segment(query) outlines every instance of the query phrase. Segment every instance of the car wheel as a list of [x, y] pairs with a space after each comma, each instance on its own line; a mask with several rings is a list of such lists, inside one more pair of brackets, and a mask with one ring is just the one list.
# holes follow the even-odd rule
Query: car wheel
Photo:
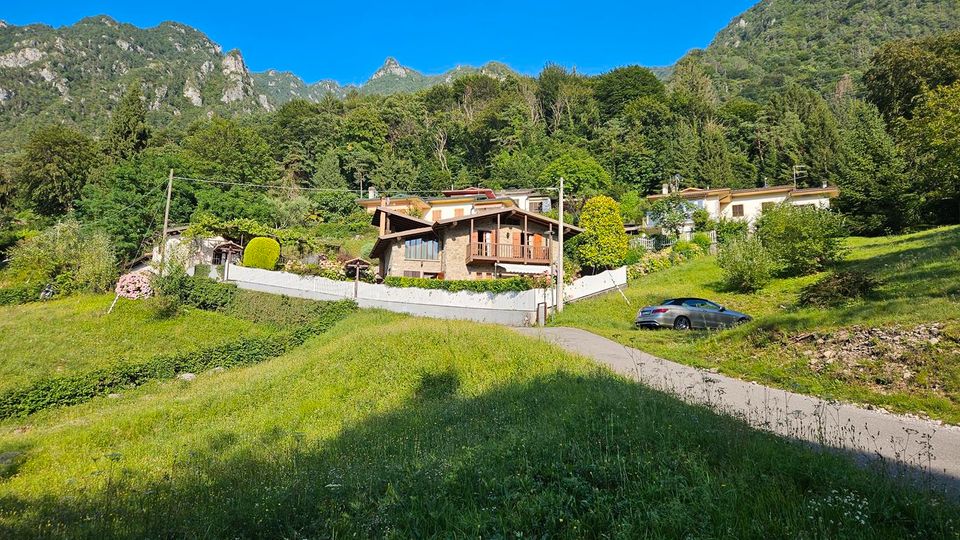
[[745, 318], [740, 318], [735, 322], [735, 326], [739, 326], [747, 323], [749, 319]]
[[684, 316], [680, 316], [675, 319], [673, 326], [674, 330], [689, 330], [691, 327], [690, 320]]

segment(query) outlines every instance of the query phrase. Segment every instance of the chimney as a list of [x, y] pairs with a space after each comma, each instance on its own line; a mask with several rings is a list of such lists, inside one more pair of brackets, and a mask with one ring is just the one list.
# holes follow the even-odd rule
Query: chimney
[[662, 194], [667, 196], [670, 192], [670, 184], [665, 182], [662, 186]]
[[377, 199], [378, 197], [378, 193], [377, 189], [373, 186], [369, 186], [368, 189], [368, 199], [370, 200]]
[[828, 186], [828, 185], [827, 181], [823, 181], [822, 184], [822, 188], [826, 189]]

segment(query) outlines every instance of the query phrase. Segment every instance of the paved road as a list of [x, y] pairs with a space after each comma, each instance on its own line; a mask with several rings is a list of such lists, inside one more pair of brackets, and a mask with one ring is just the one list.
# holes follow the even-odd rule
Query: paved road
[[593, 359], [619, 373], [654, 388], [672, 393], [688, 402], [708, 405], [718, 411], [738, 417], [756, 427], [801, 440], [850, 451], [862, 462], [882, 460], [892, 472], [925, 482], [932, 482], [956, 495], [960, 495], [960, 428], [922, 419], [891, 414], [771, 388], [661, 359], [581, 329], [561, 327], [545, 328], [516, 328], [519, 332], [551, 342], [567, 350]]

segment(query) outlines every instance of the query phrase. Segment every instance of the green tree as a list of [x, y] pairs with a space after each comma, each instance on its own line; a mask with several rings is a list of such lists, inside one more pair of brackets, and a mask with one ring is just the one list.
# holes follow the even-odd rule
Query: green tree
[[595, 269], [608, 269], [622, 264], [627, 254], [628, 242], [619, 204], [611, 198], [606, 196], [596, 196], [587, 201], [580, 216], [579, 225], [583, 230], [576, 244], [576, 254], [578, 262], [583, 266]]
[[331, 189], [347, 189], [348, 185], [346, 180], [342, 173], [340, 165], [340, 159], [335, 150], [328, 150], [321, 158], [313, 175], [310, 180], [310, 186], [318, 188]]
[[611, 118], [620, 114], [628, 103], [640, 98], [661, 98], [665, 93], [665, 87], [652, 71], [642, 67], [634, 65], [614, 69], [595, 78], [594, 85], [594, 92], [604, 118]]
[[139, 81], [133, 81], [128, 86], [117, 107], [113, 112], [104, 141], [104, 146], [106, 153], [116, 159], [127, 159], [137, 154], [147, 147], [150, 137], [150, 129], [146, 122], [146, 108]]
[[38, 129], [33, 133], [14, 163], [13, 180], [16, 191], [28, 207], [35, 209], [40, 215], [53, 216], [60, 215], [72, 208], [92, 170], [102, 162], [94, 141], [88, 137], [61, 125], [55, 125]]
[[704, 125], [700, 139], [699, 166], [699, 180], [715, 187], [724, 186], [730, 187], [738, 183], [733, 173], [731, 153], [724, 133], [723, 126], [710, 120]]
[[650, 216], [651, 224], [660, 227], [664, 234], [675, 237], [679, 236], [685, 224], [691, 219], [691, 215], [694, 207], [691, 202], [676, 194], [671, 195], [657, 199], [652, 205], [649, 212]]
[[[905, 130], [908, 152], [913, 168], [922, 175], [922, 183], [928, 205], [953, 199], [954, 203], [951, 210], [960, 209], [960, 130], [960, 80], [949, 86], [944, 86], [925, 92], [920, 102], [914, 110], [913, 118], [907, 122]], [[945, 210], [941, 216], [935, 216], [940, 221], [960, 221], [960, 213]]]
[[[109, 235], [122, 261], [127, 262], [143, 254], [160, 230], [162, 224], [166, 179], [169, 169], [175, 169], [186, 175], [185, 165], [175, 153], [167, 149], [150, 148], [132, 159], [116, 162], [92, 173], [90, 182], [84, 187], [78, 206], [79, 215], [84, 221], [93, 222]], [[184, 222], [188, 220], [196, 204], [193, 198], [192, 186], [178, 182], [174, 188], [171, 209], [171, 222]]]
[[197, 172], [205, 178], [230, 182], [249, 183], [267, 185], [277, 185], [279, 180], [279, 171], [276, 163], [272, 157], [270, 146], [256, 131], [233, 120], [216, 117], [195, 126], [184, 140], [182, 145], [185, 155], [192, 163]]
[[864, 75], [867, 99], [875, 104], [888, 122], [901, 117], [910, 117], [917, 98], [927, 89], [950, 84], [960, 79], [960, 31], [924, 38], [894, 41], [886, 44], [876, 51], [870, 61], [870, 67]]
[[837, 164], [840, 195], [836, 203], [837, 208], [846, 215], [853, 232], [860, 234], [876, 234], [895, 233], [916, 222], [916, 210], [919, 194], [913, 193], [907, 181], [906, 164], [901, 152], [885, 129], [884, 123], [876, 107], [863, 101], [853, 100], [841, 105], [841, 146]]
[[608, 172], [591, 156], [585, 151], [578, 149], [573, 149], [563, 154], [548, 165], [540, 175], [539, 180], [541, 186], [557, 186], [560, 177], [564, 177], [566, 190], [573, 194], [581, 196], [588, 196], [607, 192], [610, 188], [611, 178]]

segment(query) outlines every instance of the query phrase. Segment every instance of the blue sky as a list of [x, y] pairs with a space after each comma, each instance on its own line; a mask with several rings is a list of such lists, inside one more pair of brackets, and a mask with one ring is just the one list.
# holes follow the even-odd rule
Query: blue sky
[[391, 2], [370, 1], [297, 3], [283, 0], [202, 4], [198, 1], [166, 0], [159, 2], [101, 1], [61, 2], [15, 0], [0, 8], [0, 18], [12, 24], [42, 23], [58, 26], [71, 24], [86, 16], [104, 14], [145, 28], [166, 20], [174, 20], [194, 26], [227, 49], [240, 48], [249, 68], [257, 72], [270, 68], [291, 71], [309, 82], [331, 78], [343, 83], [363, 83], [389, 55], [397, 58], [400, 63], [428, 74], [440, 73], [459, 64], [478, 65], [491, 60], [501, 61], [524, 73], [536, 74], [546, 62], [555, 62], [589, 74], [600, 73], [621, 65], [636, 64], [651, 66], [670, 65], [690, 49], [707, 46], [715, 33], [757, 0], [646, 2], [579, 1], [528, 2], [524, 0]]

